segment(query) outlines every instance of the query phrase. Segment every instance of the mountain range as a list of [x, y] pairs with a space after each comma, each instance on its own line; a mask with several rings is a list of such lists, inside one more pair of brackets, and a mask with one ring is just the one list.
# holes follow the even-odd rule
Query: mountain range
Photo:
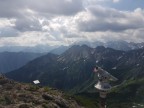
[[121, 50], [126, 51], [137, 49], [144, 47], [144, 42], [138, 43], [130, 42], [122, 41], [118, 40], [120, 41], [109, 41], [105, 42], [97, 41], [92, 42], [90, 41], [84, 41], [76, 42], [68, 46], [61, 45], [55, 46], [48, 45], [44, 45], [28, 46], [1, 46], [0, 48], [0, 52], [26, 52], [41, 53], [46, 53], [50, 52], [55, 54], [59, 54], [59, 55], [61, 54], [74, 45], [84, 45], [84, 44], [90, 47], [95, 48], [98, 46], [102, 46], [115, 49], [117, 50]]
[[143, 77], [144, 73], [143, 71], [144, 65], [144, 50], [143, 48], [141, 49], [129, 51], [128, 52], [116, 50], [110, 48], [100, 47], [95, 48], [91, 48], [85, 45], [81, 46], [76, 45], [70, 48], [62, 54], [61, 55], [57, 55], [49, 53], [30, 62], [17, 70], [8, 73], [8, 76], [16, 80], [30, 82], [36, 79], [42, 80], [41, 81], [43, 85], [48, 85], [62, 89], [71, 89], [77, 86], [82, 86], [82, 84], [87, 83], [92, 81], [94, 75], [92, 71], [94, 66], [97, 65], [105, 69], [117, 77], [118, 77], [119, 81], [121, 81], [129, 79], [133, 79], [141, 77]]
[[129, 42], [124, 41], [120, 40], [118, 41], [111, 41], [103, 42], [97, 41], [93, 42], [83, 41], [75, 43], [73, 44], [79, 45], [83, 45], [84, 44], [90, 47], [95, 48], [98, 46], [103, 46], [109, 48], [111, 48], [117, 50], [127, 51], [137, 49], [144, 47], [144, 42], [139, 43]]
[[[31, 54], [35, 55], [37, 53], [45, 52], [45, 54], [49, 52], [50, 53], [57, 54], [55, 55], [60, 55], [70, 48], [71, 47], [73, 46], [69, 45], [71, 46], [56, 46], [42, 45], [38, 45], [33, 47], [14, 46], [4, 47], [0, 47], [0, 56], [3, 56], [1, 57], [0, 58], [0, 72], [8, 72], [16, 69], [22, 66], [27, 63], [29, 61], [33, 59], [29, 59], [25, 57], [25, 56], [27, 55], [23, 55], [24, 57], [20, 57], [18, 56], [23, 54], [19, 54], [21, 53], [26, 54], [26, 52], [28, 57], [29, 55], [30, 54], [31, 57], [30, 58], [32, 57]], [[94, 48], [98, 46], [103, 46], [107, 48], [110, 48], [118, 50], [127, 51], [133, 50], [141, 48], [143, 48], [144, 44], [144, 43], [136, 43], [123, 41], [119, 41], [103, 42], [98, 42], [100, 41], [94, 42], [87, 42], [81, 41], [83, 42], [74, 43], [81, 46], [84, 44], [92, 48]], [[17, 60], [16, 55], [17, 57], [17, 54], [19, 59], [23, 58], [24, 58], [24, 60], [22, 59], [21, 62], [17, 63], [17, 62], [10, 63], [12, 62], [9, 62], [14, 60], [11, 58], [15, 58], [15, 60]], [[2, 51], [7, 51], [7, 53], [5, 52]], [[27, 53], [29, 52], [29, 54]], [[36, 57], [38, 57], [37, 55]], [[24, 63], [22, 62], [24, 61]], [[26, 60], [27, 62], [25, 62]]]
[[[87, 99], [94, 96], [90, 96], [93, 92], [95, 97], [95, 95], [96, 91], [93, 86], [97, 81], [97, 77], [98, 76], [93, 73], [93, 67], [97, 65], [108, 71], [110, 73], [119, 79], [117, 82], [113, 83], [110, 84], [115, 85], [119, 85], [110, 93], [109, 98], [111, 105], [109, 108], [120, 108], [125, 104], [126, 104], [126, 108], [131, 108], [135, 101], [136, 102], [144, 102], [144, 98], [139, 95], [143, 95], [144, 87], [143, 88], [144, 80], [144, 48], [137, 49], [135, 50], [125, 51], [115, 50], [111, 48], [106, 48], [102, 46], [101, 46], [94, 48], [89, 47], [86, 45], [75, 45], [70, 48], [60, 55], [57, 55], [49, 53], [48, 54], [35, 59], [29, 62], [29, 63], [22, 67], [14, 71], [7, 73], [6, 76], [12, 79], [22, 82], [31, 82], [36, 79], [40, 80], [41, 84], [67, 91], [71, 93], [78, 94], [78, 96], [82, 97], [82, 101], [85, 101], [85, 98], [89, 104], [89, 100], [92, 100], [92, 97], [88, 100]], [[96, 97], [93, 100], [92, 106], [97, 102]], [[122, 102], [122, 106], [118, 105]], [[111, 97], [115, 97], [115, 99], [113, 98]]]
[[43, 45], [37, 45], [35, 46], [0, 46], [0, 52], [26, 52], [39, 53], [46, 53], [58, 47], [58, 46]]
[[30, 61], [38, 57], [44, 55], [41, 53], [35, 53], [21, 52], [1, 52], [0, 55], [0, 72], [3, 73], [18, 69], [19, 68], [21, 67]]

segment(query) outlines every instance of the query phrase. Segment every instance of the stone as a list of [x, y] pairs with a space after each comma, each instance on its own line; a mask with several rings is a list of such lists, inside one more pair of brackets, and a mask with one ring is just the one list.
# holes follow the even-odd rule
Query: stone
[[48, 100], [53, 100], [53, 96], [48, 94], [44, 94], [42, 95], [43, 99]]

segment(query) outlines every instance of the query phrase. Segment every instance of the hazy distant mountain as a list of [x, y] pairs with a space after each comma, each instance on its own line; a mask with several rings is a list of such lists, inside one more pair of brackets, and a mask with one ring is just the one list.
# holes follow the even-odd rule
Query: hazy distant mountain
[[61, 46], [59, 47], [54, 49], [50, 51], [50, 53], [57, 54], [59, 55], [65, 52], [69, 47], [70, 46]]
[[41, 45], [38, 45], [34, 46], [1, 46], [0, 48], [0, 52], [6, 52], [4, 51], [11, 52], [27, 52], [40, 53], [45, 53], [50, 51], [56, 48], [57, 46], [42, 45]]
[[89, 46], [90, 47], [94, 48], [98, 46], [102, 46], [115, 49], [118, 50], [128, 51], [131, 50], [142, 48], [144, 47], [144, 42], [140, 43], [129, 42], [123, 41], [115, 41], [101, 42], [98, 41], [94, 42], [80, 41], [82, 42], [78, 42], [74, 44], [80, 45], [84, 45], [84, 44]]
[[111, 41], [104, 44], [105, 48], [106, 47], [112, 48], [117, 50], [121, 50], [125, 51], [137, 49], [144, 47], [144, 43], [135, 43], [131, 42], [129, 43], [125, 41]]
[[98, 46], [104, 46], [105, 43], [103, 42], [97, 41], [93, 42], [85, 41], [80, 41], [73, 44], [74, 45], [86, 45], [90, 47], [95, 48]]
[[121, 50], [126, 51], [137, 49], [144, 47], [144, 42], [140, 43], [129, 42], [123, 41], [115, 41], [103, 42], [97, 41], [93, 42], [85, 41], [81, 41], [77, 42], [71, 45], [67, 46], [56, 46], [44, 45], [28, 46], [1, 46], [0, 48], [0, 52], [6, 52], [4, 51], [13, 52], [27, 52], [42, 53], [47, 53], [49, 52], [60, 55], [61, 54], [67, 50], [69, 48], [74, 45], [86, 45], [92, 48], [96, 48], [98, 46], [102, 46], [115, 49], [117, 50]]
[[22, 52], [3, 52], [1, 53], [0, 54], [0, 72], [4, 72], [3, 73], [7, 72], [20, 68], [22, 66], [23, 66], [30, 61], [38, 57], [44, 55], [40, 53], [28, 53], [24, 52], [26, 53]]

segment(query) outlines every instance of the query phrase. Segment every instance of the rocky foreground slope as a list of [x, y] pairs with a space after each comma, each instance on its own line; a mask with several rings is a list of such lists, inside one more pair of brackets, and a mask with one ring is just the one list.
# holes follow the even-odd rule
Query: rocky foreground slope
[[57, 90], [58, 89], [54, 89], [47, 87], [42, 87], [30, 84], [19, 83], [12, 80], [10, 80], [1, 75], [0, 76], [0, 108], [83, 108], [82, 106], [78, 105], [78, 103], [70, 97], [66, 95], [62, 92]]

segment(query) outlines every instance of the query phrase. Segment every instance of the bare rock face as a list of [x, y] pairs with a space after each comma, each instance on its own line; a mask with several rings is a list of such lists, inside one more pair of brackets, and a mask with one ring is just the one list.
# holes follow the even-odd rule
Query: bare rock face
[[23, 84], [16, 82], [15, 82], [4, 77], [3, 76], [2, 78], [0, 74], [0, 93], [1, 93], [0, 98], [0, 108], [83, 108], [82, 106], [78, 105], [78, 103], [74, 100], [72, 100], [69, 96], [69, 100], [68, 97], [67, 99], [64, 93], [56, 89], [54, 89], [47, 87], [40, 87], [35, 85], [29, 84]]

